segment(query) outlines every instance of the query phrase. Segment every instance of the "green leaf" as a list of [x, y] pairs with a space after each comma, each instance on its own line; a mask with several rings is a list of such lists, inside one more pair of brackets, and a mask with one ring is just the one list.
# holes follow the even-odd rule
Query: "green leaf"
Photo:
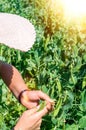
[[86, 86], [86, 75], [83, 79], [82, 84], [82, 88], [83, 90]]
[[80, 118], [79, 123], [79, 127], [82, 128], [86, 128], [86, 116], [82, 116], [84, 117]]
[[81, 102], [80, 107], [82, 111], [86, 111], [86, 90], [84, 90], [83, 92], [82, 90], [81, 97]]
[[73, 125], [68, 125], [66, 126], [66, 130], [78, 130], [78, 125], [72, 124]]

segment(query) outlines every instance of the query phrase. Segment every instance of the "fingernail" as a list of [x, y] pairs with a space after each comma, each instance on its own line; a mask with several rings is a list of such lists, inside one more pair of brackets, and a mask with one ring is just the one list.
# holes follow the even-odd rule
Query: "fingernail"
[[40, 107], [40, 106], [39, 104], [37, 107], [38, 111]]

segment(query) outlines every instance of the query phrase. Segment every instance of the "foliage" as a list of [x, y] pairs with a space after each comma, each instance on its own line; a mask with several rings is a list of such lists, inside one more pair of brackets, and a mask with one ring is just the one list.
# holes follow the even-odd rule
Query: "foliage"
[[[80, 129], [81, 130], [86, 128], [86, 71], [86, 38], [85, 34], [86, 32], [83, 26], [78, 24], [73, 21], [69, 22], [69, 23], [64, 20], [63, 12], [61, 7], [51, 0], [35, 0], [37, 1], [31, 0], [0, 0], [0, 12], [6, 12], [18, 14], [29, 19], [34, 25], [36, 30], [37, 36], [36, 41], [34, 45], [30, 51], [25, 53], [12, 49], [2, 45], [0, 47], [0, 59], [12, 64], [20, 71], [27, 85], [33, 89], [40, 89], [46, 93], [52, 98], [56, 100], [55, 108], [53, 112], [43, 118], [43, 122], [40, 130], [76, 130]], [[0, 116], [0, 129], [5, 130], [10, 130], [11, 127], [15, 125], [15, 121], [24, 110], [23, 106], [20, 105], [5, 86], [1, 79], [0, 84], [1, 87], [0, 92], [0, 99], [1, 97], [0, 107], [1, 111]], [[57, 1], [60, 2], [60, 0]]]

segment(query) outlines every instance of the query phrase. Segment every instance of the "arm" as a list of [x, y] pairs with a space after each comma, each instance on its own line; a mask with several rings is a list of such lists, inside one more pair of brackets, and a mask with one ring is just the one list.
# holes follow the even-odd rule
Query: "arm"
[[23, 79], [22, 78], [22, 77], [18, 70], [13, 66], [8, 64], [1, 61], [0, 62], [0, 75], [3, 80], [5, 83], [14, 94], [17, 99], [18, 97], [20, 92], [25, 89], [28, 89]]
[[[30, 91], [28, 88], [25, 83], [21, 75], [17, 69], [13, 66], [8, 64], [1, 61], [0, 62], [0, 75], [3, 80], [8, 87], [13, 93], [17, 99], [18, 99], [18, 98], [20, 94], [23, 90], [28, 89], [29, 91], [25, 91], [21, 94], [20, 101], [21, 99], [21, 104], [30, 109], [31, 108], [37, 106], [39, 103], [40, 98], [41, 100], [45, 100], [47, 103], [51, 102], [49, 103], [53, 102], [48, 95], [47, 95], [41, 91], [37, 90]], [[52, 109], [52, 106], [51, 107]]]

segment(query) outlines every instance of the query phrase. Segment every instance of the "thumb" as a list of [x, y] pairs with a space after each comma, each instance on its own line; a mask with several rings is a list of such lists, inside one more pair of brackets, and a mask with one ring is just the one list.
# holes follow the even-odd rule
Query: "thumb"
[[27, 114], [28, 112], [28, 116], [30, 116], [35, 113], [37, 112], [38, 108], [36, 107], [32, 108], [31, 109], [26, 111]]
[[42, 110], [35, 113], [34, 117], [38, 119], [39, 120], [49, 112], [49, 109], [48, 111], [47, 106], [45, 106]]

